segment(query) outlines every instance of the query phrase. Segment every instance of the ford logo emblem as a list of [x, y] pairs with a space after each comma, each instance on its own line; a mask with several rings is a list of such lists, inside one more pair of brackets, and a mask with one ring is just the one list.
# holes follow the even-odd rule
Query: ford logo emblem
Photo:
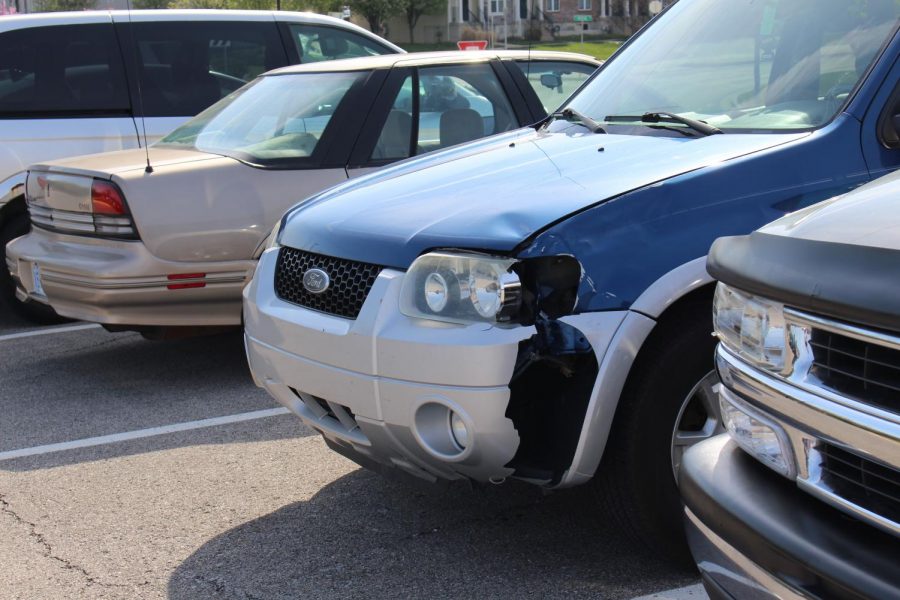
[[311, 268], [304, 273], [302, 281], [303, 287], [309, 292], [313, 294], [319, 294], [325, 292], [330, 286], [331, 281], [329, 276], [324, 270], [317, 268]]

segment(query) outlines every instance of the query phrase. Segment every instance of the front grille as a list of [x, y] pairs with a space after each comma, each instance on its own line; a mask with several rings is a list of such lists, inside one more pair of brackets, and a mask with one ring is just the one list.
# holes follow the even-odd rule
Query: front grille
[[900, 471], [891, 468], [864, 458], [835, 446], [823, 443], [818, 449], [821, 456], [822, 481], [836, 494], [852, 503], [900, 525]]
[[[376, 265], [320, 255], [283, 246], [279, 252], [275, 275], [275, 292], [280, 299], [311, 309], [334, 315], [352, 319], [356, 318], [382, 267]], [[330, 279], [330, 286], [323, 292], [314, 294], [305, 289], [303, 282], [304, 274], [311, 268], [317, 268], [326, 272]]]
[[900, 414], [900, 351], [888, 347], [821, 329], [813, 329], [810, 339], [813, 357], [810, 373], [830, 389], [847, 396], [884, 409]]

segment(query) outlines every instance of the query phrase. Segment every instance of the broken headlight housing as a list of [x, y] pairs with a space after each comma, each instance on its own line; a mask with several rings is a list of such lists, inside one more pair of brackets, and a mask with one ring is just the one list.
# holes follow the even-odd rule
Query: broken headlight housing
[[517, 261], [507, 258], [473, 254], [433, 252], [421, 256], [413, 263], [404, 278], [400, 296], [400, 312], [407, 316], [462, 324], [476, 322], [503, 323], [512, 321], [518, 313], [521, 302], [521, 286], [518, 275], [511, 270]]
[[785, 357], [787, 345], [786, 326], [784, 318], [784, 308], [782, 304], [742, 292], [719, 282], [716, 291], [713, 309], [713, 318], [716, 334], [723, 345], [735, 354], [760, 368], [775, 372], [781, 372], [785, 367]]

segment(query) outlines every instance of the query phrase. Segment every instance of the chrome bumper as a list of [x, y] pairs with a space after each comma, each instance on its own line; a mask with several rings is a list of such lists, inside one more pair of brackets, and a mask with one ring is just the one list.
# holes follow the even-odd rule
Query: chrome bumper
[[900, 417], [886, 418], [881, 411], [855, 401], [822, 391], [821, 395], [798, 387], [778, 377], [761, 372], [740, 360], [719, 344], [717, 352], [717, 366], [723, 385], [720, 391], [726, 398], [733, 395], [748, 402], [773, 419], [789, 438], [797, 473], [797, 486], [834, 507], [900, 537], [900, 525], [843, 497], [833, 488], [821, 467], [823, 460], [822, 451], [826, 444], [849, 450], [858, 455], [900, 471]]
[[[240, 293], [254, 261], [212, 262], [179, 262], [163, 261], [152, 255], [140, 241], [124, 241], [75, 236], [33, 229], [31, 233], [13, 241], [7, 246], [6, 264], [17, 283], [17, 296], [49, 304], [61, 316], [113, 325], [181, 326], [240, 325]], [[32, 274], [34, 264], [39, 265], [45, 297], [36, 293]], [[169, 280], [168, 275], [183, 273], [204, 274], [198, 278]], [[199, 286], [170, 289], [168, 285], [191, 283]]]

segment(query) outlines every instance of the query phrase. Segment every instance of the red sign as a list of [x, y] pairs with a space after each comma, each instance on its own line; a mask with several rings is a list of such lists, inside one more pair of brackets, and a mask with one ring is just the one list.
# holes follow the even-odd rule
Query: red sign
[[485, 40], [479, 40], [477, 41], [458, 41], [457, 44], [459, 50], [486, 50], [488, 42]]

